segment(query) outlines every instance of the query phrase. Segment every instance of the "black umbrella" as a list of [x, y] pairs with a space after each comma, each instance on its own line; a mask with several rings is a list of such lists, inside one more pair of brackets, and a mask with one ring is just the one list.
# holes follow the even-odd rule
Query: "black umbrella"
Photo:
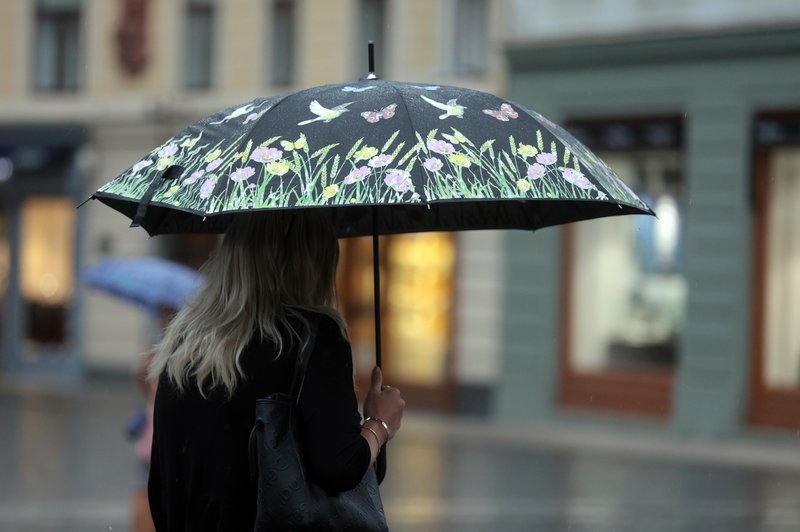
[[[378, 299], [377, 235], [408, 232], [514, 228], [533, 230], [547, 226], [612, 215], [654, 213], [601, 160], [562, 128], [531, 110], [487, 93], [456, 87], [378, 80], [372, 75], [355, 83], [327, 85], [255, 100], [221, 111], [187, 127], [91, 195], [127, 216], [152, 235], [171, 233], [223, 233], [236, 213], [258, 210], [320, 208], [328, 211], [340, 237], [374, 235], [376, 295]], [[376, 300], [376, 357], [380, 364], [380, 303]]]

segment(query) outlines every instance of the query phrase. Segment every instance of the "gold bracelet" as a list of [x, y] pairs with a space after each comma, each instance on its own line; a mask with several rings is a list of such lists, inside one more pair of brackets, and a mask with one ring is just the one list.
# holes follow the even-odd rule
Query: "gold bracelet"
[[376, 440], [376, 442], [379, 448], [379, 453], [382, 446], [380, 442], [380, 438], [375, 430], [369, 427], [362, 425], [362, 428], [367, 430], [373, 434]]

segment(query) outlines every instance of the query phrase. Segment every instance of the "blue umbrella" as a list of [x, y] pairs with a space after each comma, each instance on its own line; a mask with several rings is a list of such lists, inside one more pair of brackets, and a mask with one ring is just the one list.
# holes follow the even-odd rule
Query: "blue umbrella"
[[193, 269], [178, 263], [155, 257], [115, 259], [105, 259], [86, 270], [83, 279], [87, 285], [124, 300], [141, 306], [152, 312], [165, 308], [178, 309], [192, 297], [202, 285], [203, 277]]

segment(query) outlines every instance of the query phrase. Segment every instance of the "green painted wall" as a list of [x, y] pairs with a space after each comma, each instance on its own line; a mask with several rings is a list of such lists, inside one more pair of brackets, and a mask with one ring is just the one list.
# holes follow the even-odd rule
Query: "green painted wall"
[[[535, 109], [557, 122], [570, 118], [637, 116], [672, 114], [684, 116], [684, 168], [689, 190], [686, 273], [689, 284], [688, 317], [676, 374], [671, 425], [677, 432], [701, 436], [722, 436], [742, 429], [748, 402], [752, 226], [750, 198], [752, 118], [761, 111], [800, 108], [800, 29], [761, 34], [713, 35], [619, 43], [537, 47], [516, 46], [507, 52], [511, 68], [510, 99]], [[536, 235], [512, 234], [508, 239], [505, 309], [506, 319], [501, 376], [495, 407], [499, 417], [535, 420], [557, 415], [558, 357], [557, 342], [560, 270], [560, 230], [547, 229]]]

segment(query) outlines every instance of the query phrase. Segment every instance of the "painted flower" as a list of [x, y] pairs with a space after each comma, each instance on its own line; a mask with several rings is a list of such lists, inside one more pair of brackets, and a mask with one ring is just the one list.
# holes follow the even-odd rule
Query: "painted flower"
[[414, 188], [410, 177], [410, 173], [400, 169], [394, 169], [387, 174], [384, 180], [385, 184], [397, 192], [404, 192]]
[[173, 160], [170, 156], [166, 158], [162, 158], [157, 160], [156, 165], [156, 169], [160, 171], [162, 171], [166, 169], [173, 164]]
[[536, 155], [539, 150], [531, 145], [523, 144], [519, 144], [517, 148], [517, 153], [524, 157], [532, 157]]
[[159, 158], [167, 158], [172, 156], [176, 154], [178, 150], [178, 146], [174, 143], [171, 144], [160, 149], [158, 153]]
[[211, 177], [206, 179], [201, 186], [200, 193], [200, 198], [205, 199], [209, 198], [213, 192], [216, 184], [217, 179], [215, 177]]
[[186, 178], [183, 182], [183, 184], [189, 185], [193, 184], [199, 180], [205, 173], [205, 171], [203, 170], [197, 170], [190, 175], [190, 177]]
[[206, 171], [209, 172], [216, 170], [218, 168], [222, 165], [223, 161], [221, 158], [219, 158], [212, 160], [206, 167]]
[[204, 160], [207, 163], [214, 161], [215, 159], [219, 158], [222, 153], [222, 149], [216, 149], [207, 154]]
[[597, 195], [596, 199], [599, 200], [607, 200], [608, 198], [607, 194], [599, 190], [597, 190]]
[[536, 157], [536, 161], [543, 165], [550, 165], [556, 163], [557, 159], [557, 154], [550, 152], [541, 152]]
[[149, 159], [145, 159], [140, 161], [133, 166], [132, 169], [133, 172], [139, 172], [143, 169], [153, 164], [153, 160]]
[[433, 157], [425, 159], [423, 166], [429, 171], [433, 172], [437, 172], [443, 167], [443, 163], [440, 159]]
[[354, 169], [348, 174], [344, 178], [344, 184], [351, 184], [362, 181], [371, 171], [369, 167], [365, 166], [361, 166]]
[[260, 147], [253, 151], [254, 152], [250, 155], [250, 159], [265, 164], [280, 160], [283, 155], [283, 151], [276, 148], [268, 147]]
[[427, 143], [427, 147], [432, 151], [443, 155], [447, 155], [451, 154], [456, 150], [452, 144], [442, 140], [430, 139]]
[[524, 193], [528, 192], [531, 188], [531, 182], [526, 179], [521, 179], [516, 182], [517, 187], [520, 191]]
[[448, 156], [449, 161], [454, 165], [466, 168], [472, 165], [472, 163], [469, 157], [464, 154], [460, 153], [453, 153]]
[[391, 163], [393, 159], [392, 155], [386, 154], [382, 154], [377, 156], [373, 157], [369, 160], [368, 165], [373, 168], [377, 168], [385, 166]]
[[179, 185], [174, 185], [167, 190], [163, 195], [164, 198], [168, 198], [172, 196], [180, 189], [180, 185], [178, 184]]
[[364, 146], [353, 154], [353, 158], [357, 161], [370, 159], [376, 156], [379, 152], [377, 148], [368, 146]]
[[339, 184], [331, 184], [323, 189], [322, 194], [323, 199], [329, 199], [335, 196], [338, 192], [339, 188]]
[[535, 180], [540, 179], [544, 176], [546, 172], [546, 167], [538, 163], [534, 163], [528, 167], [527, 175], [531, 180]]
[[594, 185], [586, 178], [582, 172], [569, 168], [563, 168], [562, 171], [562, 177], [567, 181], [580, 188], [584, 190], [588, 190], [594, 188]]
[[267, 165], [267, 171], [274, 175], [281, 176], [287, 173], [291, 168], [291, 164], [283, 159], [278, 161], [273, 161]]
[[252, 166], [248, 166], [243, 168], [238, 169], [231, 173], [230, 179], [235, 182], [240, 182], [248, 179], [255, 174], [255, 170]]

